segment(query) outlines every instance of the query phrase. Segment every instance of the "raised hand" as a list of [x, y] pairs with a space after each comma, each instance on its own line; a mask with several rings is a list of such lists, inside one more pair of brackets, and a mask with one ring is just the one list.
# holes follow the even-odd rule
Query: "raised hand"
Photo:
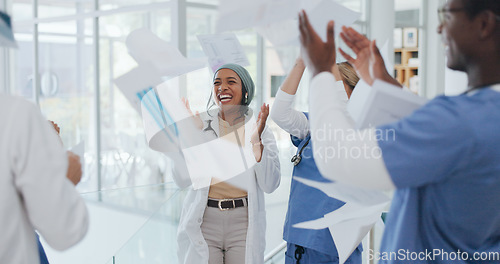
[[252, 142], [255, 143], [259, 142], [261, 140], [261, 136], [266, 124], [267, 119], [269, 115], [269, 105], [267, 105], [264, 103], [261, 107], [256, 123], [257, 128], [253, 135], [252, 136]]
[[203, 127], [203, 122], [201, 119], [199, 112], [197, 110], [194, 115], [192, 111], [190, 108], [189, 102], [187, 98], [182, 97], [181, 100], [184, 104], [189, 113], [192, 117], [194, 121], [196, 126], [200, 129], [204, 128]]
[[264, 103], [261, 107], [256, 123], [256, 129], [252, 135], [251, 140], [252, 148], [255, 158], [257, 162], [260, 162], [261, 158], [262, 158], [263, 146], [261, 139], [262, 134], [266, 125], [266, 122], [269, 115], [269, 106]]
[[82, 176], [82, 172], [80, 160], [80, 157], [72, 152], [68, 151], [67, 150], [68, 162], [68, 167], [66, 177], [75, 185], [77, 185], [80, 181]]
[[53, 122], [55, 121], [48, 120], [49, 122], [52, 126], [56, 132], [59, 140], [61, 144], [63, 144], [62, 139], [60, 135], [60, 128], [57, 123]]
[[340, 48], [339, 51], [346, 60], [353, 65], [362, 79], [371, 86], [376, 78], [396, 85], [402, 87], [387, 71], [382, 57], [379, 50], [376, 45], [375, 41], [368, 40], [367, 38], [350, 27], [343, 27], [340, 36], [350, 49], [351, 48], [356, 55], [356, 59], [353, 58]]
[[299, 14], [299, 21], [300, 39], [302, 47], [302, 55], [306, 64], [311, 70], [313, 76], [325, 71], [331, 71], [332, 67], [336, 62], [336, 49], [334, 39], [334, 21], [329, 21], [327, 28], [327, 41], [323, 42], [319, 36], [315, 31], [309, 21], [306, 12], [302, 10]]
[[57, 123], [53, 122], [55, 121], [48, 120], [51, 124], [57, 133], [59, 136], [60, 134], [60, 128]]

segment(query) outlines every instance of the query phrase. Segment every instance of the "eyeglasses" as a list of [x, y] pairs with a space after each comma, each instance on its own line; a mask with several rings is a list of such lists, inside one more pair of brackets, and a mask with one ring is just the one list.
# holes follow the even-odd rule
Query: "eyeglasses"
[[445, 20], [445, 13], [457, 12], [464, 11], [465, 11], [465, 8], [450, 8], [442, 7], [440, 8], [439, 8], [437, 12], [438, 12], [438, 17], [440, 25], [441, 24], [443, 24]]
[[[445, 20], [445, 13], [448, 13], [465, 11], [465, 8], [447, 8], [443, 6], [444, 7], [439, 8], [437, 12], [438, 12], [438, 17], [440, 25], [441, 24], [443, 24]], [[500, 15], [495, 15], [496, 20], [499, 22], [500, 22]]]

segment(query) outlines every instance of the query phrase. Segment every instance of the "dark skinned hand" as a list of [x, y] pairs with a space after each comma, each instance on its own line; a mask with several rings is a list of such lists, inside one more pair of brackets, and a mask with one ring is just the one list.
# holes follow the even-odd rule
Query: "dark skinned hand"
[[370, 41], [363, 35], [359, 33], [350, 27], [343, 27], [340, 36], [350, 49], [351, 48], [356, 55], [355, 59], [353, 58], [340, 48], [339, 51], [346, 60], [353, 65], [361, 79], [370, 85], [372, 85], [376, 78], [400, 87], [401, 86], [387, 71], [382, 57], [379, 50], [376, 45], [375, 41]]
[[300, 38], [303, 58], [306, 64], [310, 69], [313, 77], [322, 72], [330, 72], [333, 66], [336, 62], [336, 48], [334, 38], [334, 22], [330, 20], [327, 26], [327, 41], [323, 42], [320, 36], [315, 31], [310, 23], [306, 13], [302, 10], [299, 14], [299, 22]]

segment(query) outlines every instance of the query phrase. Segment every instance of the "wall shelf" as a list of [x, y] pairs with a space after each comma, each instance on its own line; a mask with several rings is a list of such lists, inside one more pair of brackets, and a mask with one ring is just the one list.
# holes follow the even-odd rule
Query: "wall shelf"
[[395, 56], [395, 78], [403, 85], [410, 88], [410, 78], [414, 76], [418, 76], [419, 67], [418, 63], [412, 64], [408, 64], [414, 61], [410, 59], [418, 59], [418, 47], [413, 48], [398, 48], [394, 50]]

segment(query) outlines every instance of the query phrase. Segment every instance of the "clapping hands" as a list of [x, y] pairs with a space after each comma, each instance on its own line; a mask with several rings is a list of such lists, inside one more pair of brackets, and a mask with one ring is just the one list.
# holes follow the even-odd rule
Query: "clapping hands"
[[[340, 34], [341, 38], [347, 45], [356, 54], [356, 58], [353, 58], [340, 48], [339, 51], [346, 59], [350, 63], [354, 66], [360, 77], [362, 79], [369, 84], [372, 85], [376, 78], [396, 85], [402, 87], [387, 71], [382, 57], [376, 45], [375, 41], [371, 41], [350, 27], [343, 27], [343, 31]], [[313, 77], [321, 72], [331, 70], [336, 61], [336, 48], [334, 38], [334, 21], [329, 21], [327, 28], [327, 39], [324, 43], [310, 23], [304, 10], [299, 13], [299, 22], [300, 38], [302, 46], [302, 55], [306, 64], [312, 71]]]

